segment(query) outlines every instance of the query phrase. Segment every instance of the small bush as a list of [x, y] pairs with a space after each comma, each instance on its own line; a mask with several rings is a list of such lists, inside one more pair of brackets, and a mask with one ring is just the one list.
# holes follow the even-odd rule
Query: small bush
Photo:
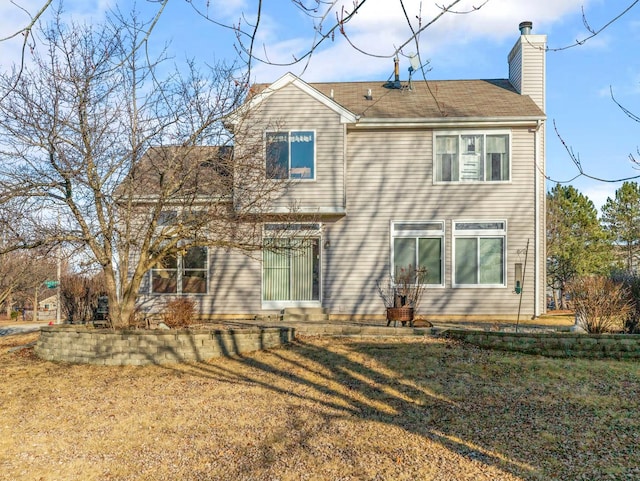
[[128, 325], [127, 327], [135, 329], [147, 328], [146, 314], [138, 305], [130, 316], [128, 321]]
[[569, 284], [567, 290], [571, 296], [577, 318], [581, 325], [587, 332], [596, 334], [603, 333], [620, 332], [624, 330], [626, 320], [631, 308], [628, 291], [623, 285], [603, 276], [592, 276], [577, 278]]
[[60, 286], [61, 304], [61, 311], [65, 319], [73, 323], [87, 323], [94, 319], [98, 305], [100, 295], [104, 290], [104, 282], [102, 276], [88, 276], [77, 274], [70, 274], [62, 277]]
[[626, 332], [631, 334], [640, 333], [640, 275], [626, 271], [619, 271], [612, 274], [612, 278], [614, 281], [623, 285], [627, 291], [628, 295], [628, 300], [630, 305], [630, 309], [626, 319], [624, 328]]
[[397, 268], [394, 276], [391, 276], [384, 282], [377, 281], [377, 290], [386, 308], [409, 307], [417, 309], [419, 305], [426, 287], [427, 277], [427, 270], [423, 267], [414, 267], [410, 265], [406, 267]]
[[195, 305], [192, 299], [185, 298], [178, 298], [167, 303], [165, 308], [164, 319], [165, 324], [172, 328], [184, 328], [188, 327], [192, 324], [195, 311]]

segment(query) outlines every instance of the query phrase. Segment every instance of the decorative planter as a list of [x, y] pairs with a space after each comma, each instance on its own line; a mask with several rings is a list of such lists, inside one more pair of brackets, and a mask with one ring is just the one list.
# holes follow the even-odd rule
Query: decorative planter
[[414, 307], [394, 307], [392, 308], [387, 308], [386, 314], [387, 320], [387, 327], [393, 322], [395, 327], [397, 322], [401, 322], [402, 326], [405, 326], [408, 321], [410, 326], [413, 326], [414, 314]]

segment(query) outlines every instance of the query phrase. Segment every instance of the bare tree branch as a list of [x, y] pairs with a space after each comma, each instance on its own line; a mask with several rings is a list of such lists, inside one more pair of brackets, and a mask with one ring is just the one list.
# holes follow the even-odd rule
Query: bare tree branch
[[[2, 38], [0, 38], [0, 42], [6, 41], [21, 35], [23, 36], [18, 74], [16, 78], [19, 79], [24, 67], [26, 50], [30, 40], [32, 37], [31, 32], [42, 16], [50, 6], [53, 0], [47, 0], [40, 10], [33, 16], [30, 15], [28, 11], [18, 5], [12, 0], [11, 3], [26, 13], [31, 17], [29, 23], [24, 27], [10, 35]], [[4, 101], [4, 96], [0, 97], [0, 102]]]
[[613, 93], [613, 89], [610, 85], [610, 95], [613, 101], [628, 117], [636, 122], [640, 122], [640, 116], [634, 113], [618, 102]]
[[584, 44], [598, 35], [617, 21], [627, 13], [640, 2], [640, 0], [635, 0], [618, 14], [613, 17], [600, 28], [593, 28], [587, 18], [584, 8], [582, 6], [582, 23], [590, 34], [582, 39], [576, 39], [574, 43], [561, 47], [554, 47], [556, 48], [547, 47], [547, 51], [560, 51], [584, 45]]
[[[578, 174], [567, 180], [557, 180], [545, 175], [546, 179], [559, 184], [568, 184], [580, 177], [585, 177], [594, 180], [607, 183], [617, 183], [636, 179], [640, 178], [640, 174], [623, 178], [609, 179], [598, 177], [585, 172], [580, 159], [579, 153], [577, 153], [568, 144], [560, 134], [555, 119], [553, 123], [556, 134], [569, 156], [578, 170]], [[633, 158], [630, 159], [637, 164]]]

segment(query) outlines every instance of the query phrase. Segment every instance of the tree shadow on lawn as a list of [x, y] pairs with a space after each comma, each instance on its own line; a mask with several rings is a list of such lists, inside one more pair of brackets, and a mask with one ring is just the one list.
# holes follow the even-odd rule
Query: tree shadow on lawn
[[[318, 404], [322, 416], [355, 418], [387, 424], [421, 436], [473, 461], [529, 479], [573, 479], [585, 466], [574, 466], [574, 462], [590, 462], [593, 475], [601, 471], [600, 458], [625, 464], [622, 459], [614, 460], [605, 439], [592, 445], [581, 439], [587, 429], [598, 438], [608, 426], [597, 410], [567, 394], [575, 380], [562, 379], [561, 373], [576, 360], [554, 360], [538, 357], [485, 351], [451, 341], [340, 341], [333, 343], [329, 340], [307, 341], [298, 339], [291, 347], [192, 366], [195, 374], [226, 382], [256, 385], [279, 394]], [[597, 451], [605, 445], [606, 453]]]

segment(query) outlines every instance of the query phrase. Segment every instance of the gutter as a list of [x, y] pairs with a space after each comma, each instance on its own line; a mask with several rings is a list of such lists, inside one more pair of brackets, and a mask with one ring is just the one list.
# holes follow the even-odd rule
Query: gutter
[[306, 207], [302, 206], [292, 211], [290, 207], [275, 207], [267, 211], [254, 211], [254, 213], [262, 213], [267, 215], [271, 214], [304, 215], [334, 216], [342, 216], [346, 215], [346, 209], [342, 207], [334, 206]]
[[446, 117], [439, 119], [394, 118], [393, 119], [371, 118], [358, 118], [354, 124], [350, 124], [350, 128], [440, 128], [458, 128], [466, 126], [475, 128], [488, 127], [534, 127], [539, 128], [540, 122], [546, 120], [546, 116], [533, 116], [529, 117], [458, 117], [456, 118]]
[[[169, 200], [164, 198], [164, 204], [167, 206], [175, 206], [180, 207], [184, 205], [187, 200], [190, 204], [195, 205], [218, 203], [225, 203], [232, 202], [232, 196], [228, 195], [226, 196], [198, 196], [194, 198], [179, 200], [179, 198]], [[158, 195], [141, 195], [139, 196], [132, 196], [132, 203], [136, 205], [156, 204], [163, 198]]]

